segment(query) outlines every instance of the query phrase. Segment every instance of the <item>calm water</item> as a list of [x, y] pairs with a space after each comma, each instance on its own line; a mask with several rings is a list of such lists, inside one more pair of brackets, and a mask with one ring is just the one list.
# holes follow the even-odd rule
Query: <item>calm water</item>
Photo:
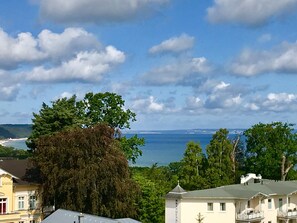
[[[141, 147], [143, 154], [137, 161], [136, 164], [138, 166], [150, 166], [156, 163], [160, 166], [162, 165], [166, 165], [171, 162], [179, 161], [182, 159], [184, 151], [188, 142], [190, 141], [199, 142], [204, 152], [212, 137], [215, 132], [214, 130], [202, 130], [198, 132], [178, 131], [172, 131], [150, 132], [138, 132], [126, 134], [124, 134], [128, 137], [133, 135], [137, 133], [138, 137], [142, 137], [145, 138], [145, 146]], [[5, 146], [10, 146], [21, 149], [27, 149], [24, 139], [17, 141], [9, 141]], [[231, 132], [230, 137], [235, 136], [234, 132]]]

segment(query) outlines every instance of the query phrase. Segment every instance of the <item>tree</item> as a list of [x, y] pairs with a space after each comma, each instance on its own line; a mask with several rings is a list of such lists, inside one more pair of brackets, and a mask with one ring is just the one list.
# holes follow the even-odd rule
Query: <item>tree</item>
[[187, 190], [201, 189], [205, 187], [205, 182], [203, 177], [204, 173], [203, 164], [205, 160], [205, 157], [203, 153], [202, 154], [202, 149], [199, 143], [196, 143], [192, 141], [187, 144], [187, 147], [184, 153], [183, 159], [181, 161], [181, 183], [183, 187]]
[[26, 150], [13, 148], [14, 147], [7, 147], [0, 145], [0, 157], [3, 158], [3, 157], [10, 158], [22, 159], [26, 159], [32, 155]]
[[80, 128], [85, 128], [93, 126], [99, 123], [105, 123], [115, 130], [115, 135], [122, 144], [122, 149], [128, 160], [135, 162], [138, 156], [143, 154], [138, 147], [144, 145], [144, 138], [138, 138], [137, 135], [131, 138], [122, 137], [119, 131], [125, 128], [130, 128], [130, 122], [136, 121], [135, 116], [137, 115], [130, 110], [124, 108], [124, 101], [121, 96], [114, 93], [105, 92], [107, 93], [87, 93], [83, 99], [79, 101], [75, 95], [68, 99], [66, 97], [52, 102], [51, 106], [43, 103], [39, 113], [33, 113], [34, 118], [32, 120], [33, 124], [32, 128], [32, 132], [27, 141], [27, 146], [34, 152], [36, 145], [35, 141], [41, 136], [50, 135], [60, 131], [79, 127]]
[[290, 171], [293, 171], [293, 167], [295, 167], [297, 160], [297, 136], [295, 132], [294, 134], [293, 124], [284, 123], [280, 122], [274, 122], [270, 124], [266, 124], [260, 123], [253, 126], [249, 129], [244, 132], [246, 138], [246, 142], [247, 152], [246, 150], [247, 161], [246, 165], [247, 171], [261, 174], [265, 178], [277, 180], [286, 180], [287, 177]]
[[232, 170], [233, 164], [231, 159], [232, 155], [233, 147], [232, 143], [230, 139], [227, 138], [229, 133], [227, 129], [219, 129], [213, 136], [209, 144], [206, 149], [207, 153], [208, 161], [208, 167], [206, 173], [208, 177], [210, 187], [217, 187], [222, 185], [226, 185], [234, 183], [234, 174]]
[[33, 153], [33, 162], [40, 172], [39, 179], [43, 187], [41, 193], [43, 201], [43, 205], [54, 204], [58, 208], [62, 208], [111, 217], [134, 217], [136, 214], [135, 200], [138, 195], [138, 187], [131, 178], [128, 163], [120, 148], [119, 142], [114, 139], [114, 130], [103, 123], [85, 129], [78, 128], [67, 130], [50, 135], [39, 137], [36, 141], [36, 147]]
[[203, 223], [204, 218], [202, 214], [199, 212], [199, 214], [198, 214], [196, 219], [198, 223]]

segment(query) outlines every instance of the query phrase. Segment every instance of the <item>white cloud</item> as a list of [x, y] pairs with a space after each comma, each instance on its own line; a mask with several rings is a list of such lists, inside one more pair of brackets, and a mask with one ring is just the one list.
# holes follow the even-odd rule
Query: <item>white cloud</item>
[[154, 46], [153, 47], [149, 49], [149, 52], [152, 54], [163, 53], [169, 52], [167, 53], [177, 53], [191, 49], [194, 45], [195, 38], [190, 36], [186, 34], [183, 34], [177, 37], [173, 37], [169, 39], [164, 41], [158, 45]]
[[232, 73], [245, 76], [251, 76], [265, 73], [269, 72], [274, 73], [297, 73], [297, 64], [296, 60], [297, 56], [297, 42], [294, 43], [285, 43], [269, 51], [253, 51], [249, 49], [245, 49], [238, 58], [234, 60], [230, 67]]
[[136, 111], [138, 113], [144, 113], [142, 114], [151, 113], [159, 113], [165, 110], [165, 106], [163, 103], [159, 103], [155, 101], [157, 100], [152, 96], [147, 97], [149, 98], [143, 98], [135, 99], [132, 104], [132, 110]]
[[41, 31], [37, 38], [33, 37], [31, 33], [19, 33], [15, 38], [9, 35], [0, 28], [0, 68], [5, 69], [15, 69], [24, 64], [32, 64], [52, 61], [53, 62], [58, 62], [64, 59], [68, 59], [74, 56], [80, 51], [93, 50], [99, 49], [100, 45], [101, 45], [92, 34], [87, 32], [83, 29], [79, 28], [67, 28], [60, 34], [45, 30]]
[[31, 33], [19, 33], [16, 38], [10, 37], [7, 33], [0, 29], [0, 68], [5, 69], [9, 69], [16, 68], [19, 64], [27, 62], [31, 62], [38, 61], [45, 58], [47, 56], [38, 49], [38, 41], [33, 37]]
[[79, 52], [76, 57], [64, 62], [59, 66], [47, 69], [43, 66], [36, 67], [30, 72], [26, 73], [26, 78], [28, 81], [47, 82], [57, 82], [82, 81], [89, 82], [96, 81], [100, 81], [103, 77], [103, 75], [110, 71], [113, 67], [125, 61], [125, 54], [112, 46], [107, 46], [104, 51], [96, 52], [98, 51], [86, 52]]
[[270, 0], [216, 0], [213, 6], [207, 9], [207, 17], [210, 22], [215, 23], [224, 23], [226, 22], [243, 24], [249, 26], [258, 26], [266, 23], [273, 17], [285, 15], [289, 12], [297, 9], [297, 0], [278, 0], [274, 1]]
[[0, 79], [4, 81], [0, 81], [0, 102], [1, 100], [6, 101], [10, 101], [14, 100], [17, 96], [20, 89], [20, 84], [15, 80], [13, 80], [13, 78], [10, 73], [2, 70], [0, 70]]
[[78, 52], [82, 51], [99, 49], [101, 45], [93, 34], [89, 33], [81, 28], [67, 28], [61, 33], [54, 33], [49, 30], [43, 30], [38, 36], [37, 40], [39, 44], [39, 48], [50, 58], [55, 61], [59, 59], [60, 60], [63, 58], [69, 58], [73, 56]]
[[162, 85], [179, 84], [183, 84], [185, 81], [193, 76], [195, 78], [199, 75], [204, 75], [211, 71], [212, 69], [205, 57], [201, 57], [199, 58], [194, 58], [183, 61], [177, 61], [177, 62], [153, 69], [142, 76], [143, 82], [150, 85]]
[[73, 0], [69, 1], [53, 0], [40, 0], [40, 14], [42, 18], [52, 20], [56, 22], [67, 23], [76, 23], [80, 22], [93, 23], [116, 22], [121, 22], [129, 20], [140, 17], [146, 16], [155, 11], [161, 6], [169, 2], [171, 0]]

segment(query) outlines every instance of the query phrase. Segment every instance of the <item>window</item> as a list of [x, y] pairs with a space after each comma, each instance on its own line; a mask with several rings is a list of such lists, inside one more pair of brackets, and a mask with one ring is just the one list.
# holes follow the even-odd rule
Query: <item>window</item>
[[6, 214], [7, 200], [6, 198], [0, 198], [0, 214]]
[[247, 205], [248, 208], [250, 208], [250, 200], [248, 200]]
[[226, 204], [224, 203], [220, 203], [220, 211], [226, 211]]
[[35, 223], [35, 220], [30, 220], [30, 223]]
[[213, 203], [207, 203], [207, 211], [213, 211]]
[[29, 205], [30, 209], [35, 209], [36, 207], [36, 196], [30, 196], [29, 199]]
[[272, 200], [270, 199], [268, 199], [268, 209], [272, 209]]
[[279, 203], [278, 201], [279, 207], [279, 209], [282, 210], [283, 202], [282, 198], [279, 198]]
[[22, 196], [20, 197], [18, 197], [18, 209], [20, 210], [24, 209], [24, 197]]
[[19, 223], [24, 223], [24, 221], [19, 221]]

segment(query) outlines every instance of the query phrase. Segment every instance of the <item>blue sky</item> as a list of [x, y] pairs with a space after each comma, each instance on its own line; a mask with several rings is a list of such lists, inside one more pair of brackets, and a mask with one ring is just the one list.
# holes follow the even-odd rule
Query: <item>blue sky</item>
[[260, 122], [267, 123], [277, 121], [297, 123], [297, 0], [211, 0], [207, 1], [197, 0], [28, 0], [2, 0], [0, 10], [0, 123], [31, 123], [32, 112], [38, 112], [43, 102], [49, 104], [54, 100], [76, 94], [80, 99], [88, 92], [102, 92], [109, 91], [121, 94], [125, 101], [125, 105], [137, 114], [137, 121], [131, 125], [134, 130], [184, 129], [201, 128], [248, 128]]

